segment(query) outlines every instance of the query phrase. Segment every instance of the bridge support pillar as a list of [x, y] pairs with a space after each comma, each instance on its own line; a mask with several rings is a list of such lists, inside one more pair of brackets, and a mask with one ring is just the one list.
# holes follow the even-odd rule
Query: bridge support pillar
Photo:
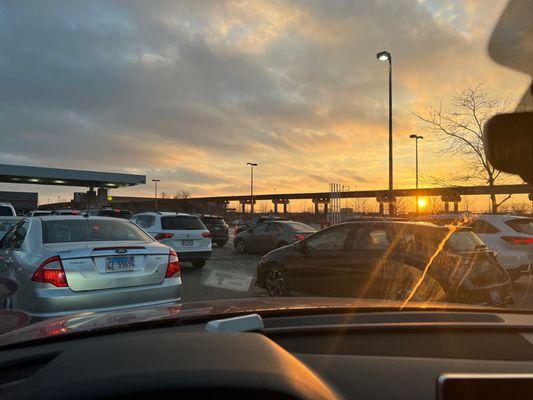
[[243, 199], [239, 200], [240, 203], [242, 207], [242, 213], [245, 213], [246, 211], [246, 206], [247, 204], [251, 206], [252, 202], [253, 202], [254, 206], [256, 204], [256, 200], [254, 199], [253, 201], [249, 198], [245, 199]]
[[323, 204], [324, 210], [324, 214], [327, 214], [328, 209], [329, 197], [315, 197], [311, 199], [314, 205], [314, 209], [315, 215], [318, 215], [320, 211], [320, 204]]
[[444, 202], [444, 206], [445, 212], [449, 212], [449, 203], [452, 202], [453, 204], [453, 212], [458, 214], [459, 210], [459, 202], [461, 202], [461, 197], [459, 193], [449, 193], [441, 196], [441, 200]]
[[396, 198], [394, 197], [391, 198], [389, 193], [381, 195], [378, 195], [376, 199], [379, 203], [379, 212], [382, 216], [384, 213], [384, 203], [388, 203], [389, 205], [389, 216], [391, 216], [395, 214], [395, 206]]
[[289, 204], [289, 199], [284, 197], [277, 197], [273, 199], [272, 200], [272, 201], [274, 205], [274, 211], [277, 215], [278, 213], [278, 204], [282, 204], [283, 206], [283, 213], [284, 215], [287, 214], [287, 204]]

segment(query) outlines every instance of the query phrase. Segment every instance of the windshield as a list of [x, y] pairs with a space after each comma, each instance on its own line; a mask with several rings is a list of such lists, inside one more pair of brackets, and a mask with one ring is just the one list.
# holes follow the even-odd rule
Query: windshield
[[[0, 3], [0, 238], [0, 278], [12, 279], [18, 291], [5, 299], [0, 296], [0, 311], [18, 311], [28, 316], [27, 325], [87, 313], [101, 315], [129, 310], [243, 301], [266, 310], [274, 301], [306, 301], [318, 307], [338, 301], [393, 305], [398, 312], [410, 307], [494, 307], [533, 313], [533, 188], [520, 177], [494, 168], [484, 149], [485, 126], [497, 114], [533, 110], [530, 75], [503, 66], [505, 55], [512, 61], [530, 53], [532, 38], [503, 30], [499, 41], [488, 50], [491, 36], [508, 0], [349, 0], [91, 1], [65, 1], [9, 1]], [[516, 146], [497, 148], [495, 159], [507, 157]], [[1, 219], [15, 214], [34, 215], [15, 222]], [[47, 274], [65, 277], [66, 281], [46, 281]]]
[[43, 244], [80, 242], [103, 241], [142, 241], [151, 240], [145, 233], [132, 223], [112, 220], [88, 220], [51, 220], [42, 222], [42, 232]]

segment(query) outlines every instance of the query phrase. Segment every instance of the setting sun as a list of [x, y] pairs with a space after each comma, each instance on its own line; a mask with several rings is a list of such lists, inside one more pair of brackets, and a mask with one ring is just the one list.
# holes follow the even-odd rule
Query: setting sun
[[427, 199], [425, 198], [419, 198], [418, 200], [418, 204], [419, 208], [425, 208], [427, 205]]

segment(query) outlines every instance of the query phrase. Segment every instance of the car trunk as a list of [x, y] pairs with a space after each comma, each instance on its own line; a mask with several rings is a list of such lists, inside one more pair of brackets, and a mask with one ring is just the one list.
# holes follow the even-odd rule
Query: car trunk
[[160, 242], [166, 245], [171, 247], [177, 251], [194, 251], [198, 249], [204, 249], [208, 247], [210, 243], [210, 239], [201, 235], [207, 231], [202, 229], [203, 230], [192, 230], [188, 231], [180, 230], [165, 230], [165, 234], [172, 234], [172, 237], [160, 240]]
[[60, 256], [69, 286], [74, 291], [82, 291], [120, 288], [162, 283], [164, 278], [168, 261], [168, 250], [159, 246], [154, 246], [151, 242], [139, 241], [130, 241], [114, 242], [107, 241], [103, 242], [45, 244], [47, 248], [57, 252]]

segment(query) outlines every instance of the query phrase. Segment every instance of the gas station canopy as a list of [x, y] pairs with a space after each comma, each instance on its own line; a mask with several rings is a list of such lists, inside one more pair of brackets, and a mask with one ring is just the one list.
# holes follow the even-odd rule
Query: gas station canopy
[[115, 188], [138, 185], [146, 183], [146, 176], [142, 175], [89, 171], [65, 169], [27, 166], [0, 164], [0, 182], [9, 183], [17, 183], [68, 186], [95, 188]]

